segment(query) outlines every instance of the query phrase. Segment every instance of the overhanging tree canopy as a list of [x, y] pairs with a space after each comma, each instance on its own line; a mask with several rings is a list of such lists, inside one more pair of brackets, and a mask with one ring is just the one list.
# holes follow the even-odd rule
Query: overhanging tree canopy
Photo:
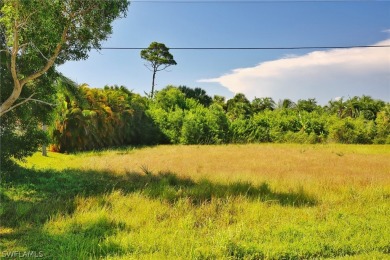
[[86, 59], [91, 48], [100, 48], [100, 42], [106, 39], [112, 31], [111, 22], [121, 16], [125, 16], [130, 1], [124, 0], [95, 0], [91, 1], [79, 0], [63, 0], [59, 1], [47, 0], [30, 0], [26, 1], [16, 0], [2, 0], [0, 4], [1, 11], [0, 22], [0, 31], [5, 42], [1, 51], [6, 52], [6, 63], [1, 66], [6, 66], [12, 76], [12, 85], [1, 85], [3, 94], [3, 88], [13, 88], [8, 96], [1, 96], [0, 116], [27, 102], [33, 100], [39, 103], [39, 87], [28, 96], [21, 99], [22, 91], [24, 87], [44, 74], [55, 65], [61, 64], [68, 60], [75, 60]]
[[1, 141], [0, 158], [0, 165], [2, 169], [12, 165], [10, 158], [22, 159], [36, 151], [39, 146], [48, 142], [47, 134], [37, 127], [42, 124], [49, 124], [53, 119], [52, 112], [54, 107], [47, 104], [57, 103], [56, 94], [60, 89], [60, 84], [55, 83], [59, 77], [55, 70], [56, 65], [61, 64], [68, 60], [78, 60], [87, 58], [89, 50], [100, 47], [100, 42], [106, 39], [112, 31], [111, 23], [116, 18], [126, 15], [127, 8], [129, 3], [127, 0], [95, 0], [91, 1], [79, 0], [0, 0], [0, 125], [0, 137]]

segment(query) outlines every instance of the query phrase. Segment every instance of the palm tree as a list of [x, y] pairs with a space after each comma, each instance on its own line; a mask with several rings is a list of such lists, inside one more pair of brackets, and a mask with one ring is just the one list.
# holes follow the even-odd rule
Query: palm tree
[[356, 96], [352, 98], [351, 98], [346, 101], [346, 108], [344, 114], [346, 116], [348, 116], [352, 118], [356, 118], [359, 117], [361, 109], [361, 104], [359, 99], [360, 98]]
[[368, 120], [375, 120], [378, 112], [385, 106], [385, 103], [383, 101], [379, 100], [374, 100], [372, 97], [364, 95], [358, 100], [360, 101], [360, 105], [364, 118]]
[[254, 113], [255, 113], [266, 110], [274, 110], [276, 106], [276, 104], [272, 98], [268, 97], [263, 97], [265, 98], [255, 98], [252, 102], [252, 109]]
[[296, 108], [296, 104], [292, 101], [289, 99], [282, 99], [284, 100], [279, 100], [277, 107], [279, 109], [294, 109]]
[[329, 101], [329, 108], [331, 113], [337, 113], [337, 115], [339, 118], [343, 117], [345, 109], [346, 109], [346, 105], [343, 99], [343, 97], [340, 98], [334, 101]]
[[297, 107], [299, 111], [305, 111], [310, 112], [314, 111], [317, 107], [317, 100], [316, 102], [315, 98], [310, 98], [306, 100], [298, 100]]

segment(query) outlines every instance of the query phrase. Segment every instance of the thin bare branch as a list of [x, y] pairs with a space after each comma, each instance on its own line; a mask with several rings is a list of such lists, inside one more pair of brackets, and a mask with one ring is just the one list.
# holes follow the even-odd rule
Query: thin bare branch
[[34, 92], [33, 94], [29, 96], [29, 97], [17, 104], [10, 107], [6, 110], [1, 113], [4, 114], [10, 111], [23, 104], [31, 100], [31, 99], [35, 94]]
[[30, 44], [32, 44], [28, 42], [28, 43], [21, 44], [19, 47], [20, 48], [24, 48], [28, 46]]
[[10, 53], [10, 50], [8, 49], [1, 49], [0, 52], [3, 52]]
[[146, 64], [144, 64], [145, 67], [152, 72], [155, 71], [151, 68]]
[[21, 87], [22, 86], [28, 82], [37, 78], [41, 76], [49, 70], [53, 65], [61, 50], [62, 46], [65, 42], [67, 38], [68, 28], [69, 30], [69, 23], [64, 29], [62, 34], [61, 39], [57, 45], [55, 50], [51, 57], [49, 58], [47, 63], [46, 64], [42, 69], [35, 73], [22, 79], [20, 82]]
[[30, 101], [32, 101], [44, 104], [50, 106], [58, 106], [55, 104], [51, 103], [37, 99], [31, 98], [37, 93], [34, 93], [27, 98], [18, 98], [22, 100], [24, 100], [6, 110], [4, 113], [6, 113], [21, 105], [26, 103]]
[[32, 101], [40, 103], [51, 106], [58, 106], [55, 104], [44, 101], [36, 99], [30, 98], [31, 96], [28, 98], [19, 98], [21, 99], [29, 101]]
[[167, 69], [165, 68], [172, 66], [170, 64], [168, 65], [164, 65], [163, 68], [159, 69], [156, 69], [156, 71], [161, 71]]
[[48, 59], [40, 50], [32, 41], [31, 44], [41, 55], [46, 61], [49, 61], [49, 57]]
[[16, 66], [16, 62], [17, 56], [19, 49], [19, 34], [17, 29], [18, 27], [18, 22], [16, 19], [14, 26], [14, 36], [13, 40], [14, 40], [12, 49], [11, 58], [11, 72], [14, 83], [14, 87], [12, 92], [5, 102], [2, 103], [0, 107], [0, 117], [21, 104], [25, 103], [31, 99], [25, 100], [18, 104], [13, 106], [13, 105], [19, 97], [21, 93], [23, 87], [26, 83], [35, 79], [41, 76], [49, 70], [53, 65], [61, 50], [62, 46], [66, 40], [69, 27], [69, 23], [64, 29], [60, 41], [59, 41], [53, 54], [49, 59], [44, 67], [40, 70], [26, 77], [21, 80], [18, 77]]
[[21, 21], [18, 23], [18, 27], [16, 28], [25, 28], [26, 25], [28, 25], [30, 17], [36, 13], [37, 13], [37, 11], [33, 11], [29, 13], [28, 16], [23, 19], [23, 21]]

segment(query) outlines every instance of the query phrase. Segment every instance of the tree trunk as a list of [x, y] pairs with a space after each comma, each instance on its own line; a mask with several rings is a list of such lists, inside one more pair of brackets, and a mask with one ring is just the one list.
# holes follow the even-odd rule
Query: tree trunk
[[21, 93], [22, 89], [22, 86], [21, 86], [19, 81], [17, 79], [14, 84], [14, 87], [12, 92], [10, 96], [1, 104], [0, 109], [0, 117], [2, 116], [9, 111], [12, 106], [19, 97]]
[[12, 49], [11, 58], [11, 72], [14, 83], [13, 91], [10, 96], [6, 99], [6, 101], [1, 104], [0, 109], [0, 117], [22, 103], [15, 105], [14, 104], [19, 97], [25, 84], [40, 77], [44, 74], [54, 65], [55, 61], [59, 54], [61, 50], [63, 44], [65, 43], [69, 26], [69, 25], [64, 28], [60, 42], [57, 45], [52, 56], [48, 60], [45, 66], [36, 72], [19, 80], [18, 76], [17, 67], [16, 61], [19, 50], [19, 39], [18, 24], [16, 23], [14, 30], [14, 41]]
[[152, 97], [153, 99], [154, 93], [155, 79], [156, 71], [155, 69], [153, 72], [152, 83], [151, 99]]
[[[48, 157], [47, 156], [47, 148], [45, 144], [43, 144], [42, 147], [42, 156]], [[46, 132], [47, 130], [47, 124], [46, 126], [43, 122], [42, 126], [42, 130]]]

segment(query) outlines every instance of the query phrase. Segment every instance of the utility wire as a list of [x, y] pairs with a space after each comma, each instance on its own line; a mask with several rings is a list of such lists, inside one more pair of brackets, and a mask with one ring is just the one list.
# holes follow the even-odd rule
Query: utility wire
[[[339, 49], [362, 48], [389, 48], [390, 45], [355, 45], [351, 46], [313, 46], [291, 47], [176, 47], [168, 48], [171, 50], [294, 50], [317, 49]], [[142, 47], [102, 47], [101, 50], [141, 50], [146, 49], [149, 47], [140, 48]]]
[[387, 0], [379, 0], [375, 1], [369, 0], [254, 0], [250, 1], [246, 0], [241, 1], [231, 0], [233, 1], [225, 0], [220, 0], [222, 1], [215, 0], [211, 0], [207, 1], [203, 0], [195, 1], [191, 0], [187, 1], [183, 0], [167, 0], [163, 1], [151, 0], [134, 0], [130, 2], [137, 3], [148, 3], [171, 4], [231, 4], [245, 4], [268, 3], [300, 3], [298, 2], [305, 3], [315, 3], [317, 2], [322, 3], [326, 2], [335, 3], [340, 2], [338, 3], [353, 2], [368, 2], [372, 3], [385, 2], [390, 2]]

